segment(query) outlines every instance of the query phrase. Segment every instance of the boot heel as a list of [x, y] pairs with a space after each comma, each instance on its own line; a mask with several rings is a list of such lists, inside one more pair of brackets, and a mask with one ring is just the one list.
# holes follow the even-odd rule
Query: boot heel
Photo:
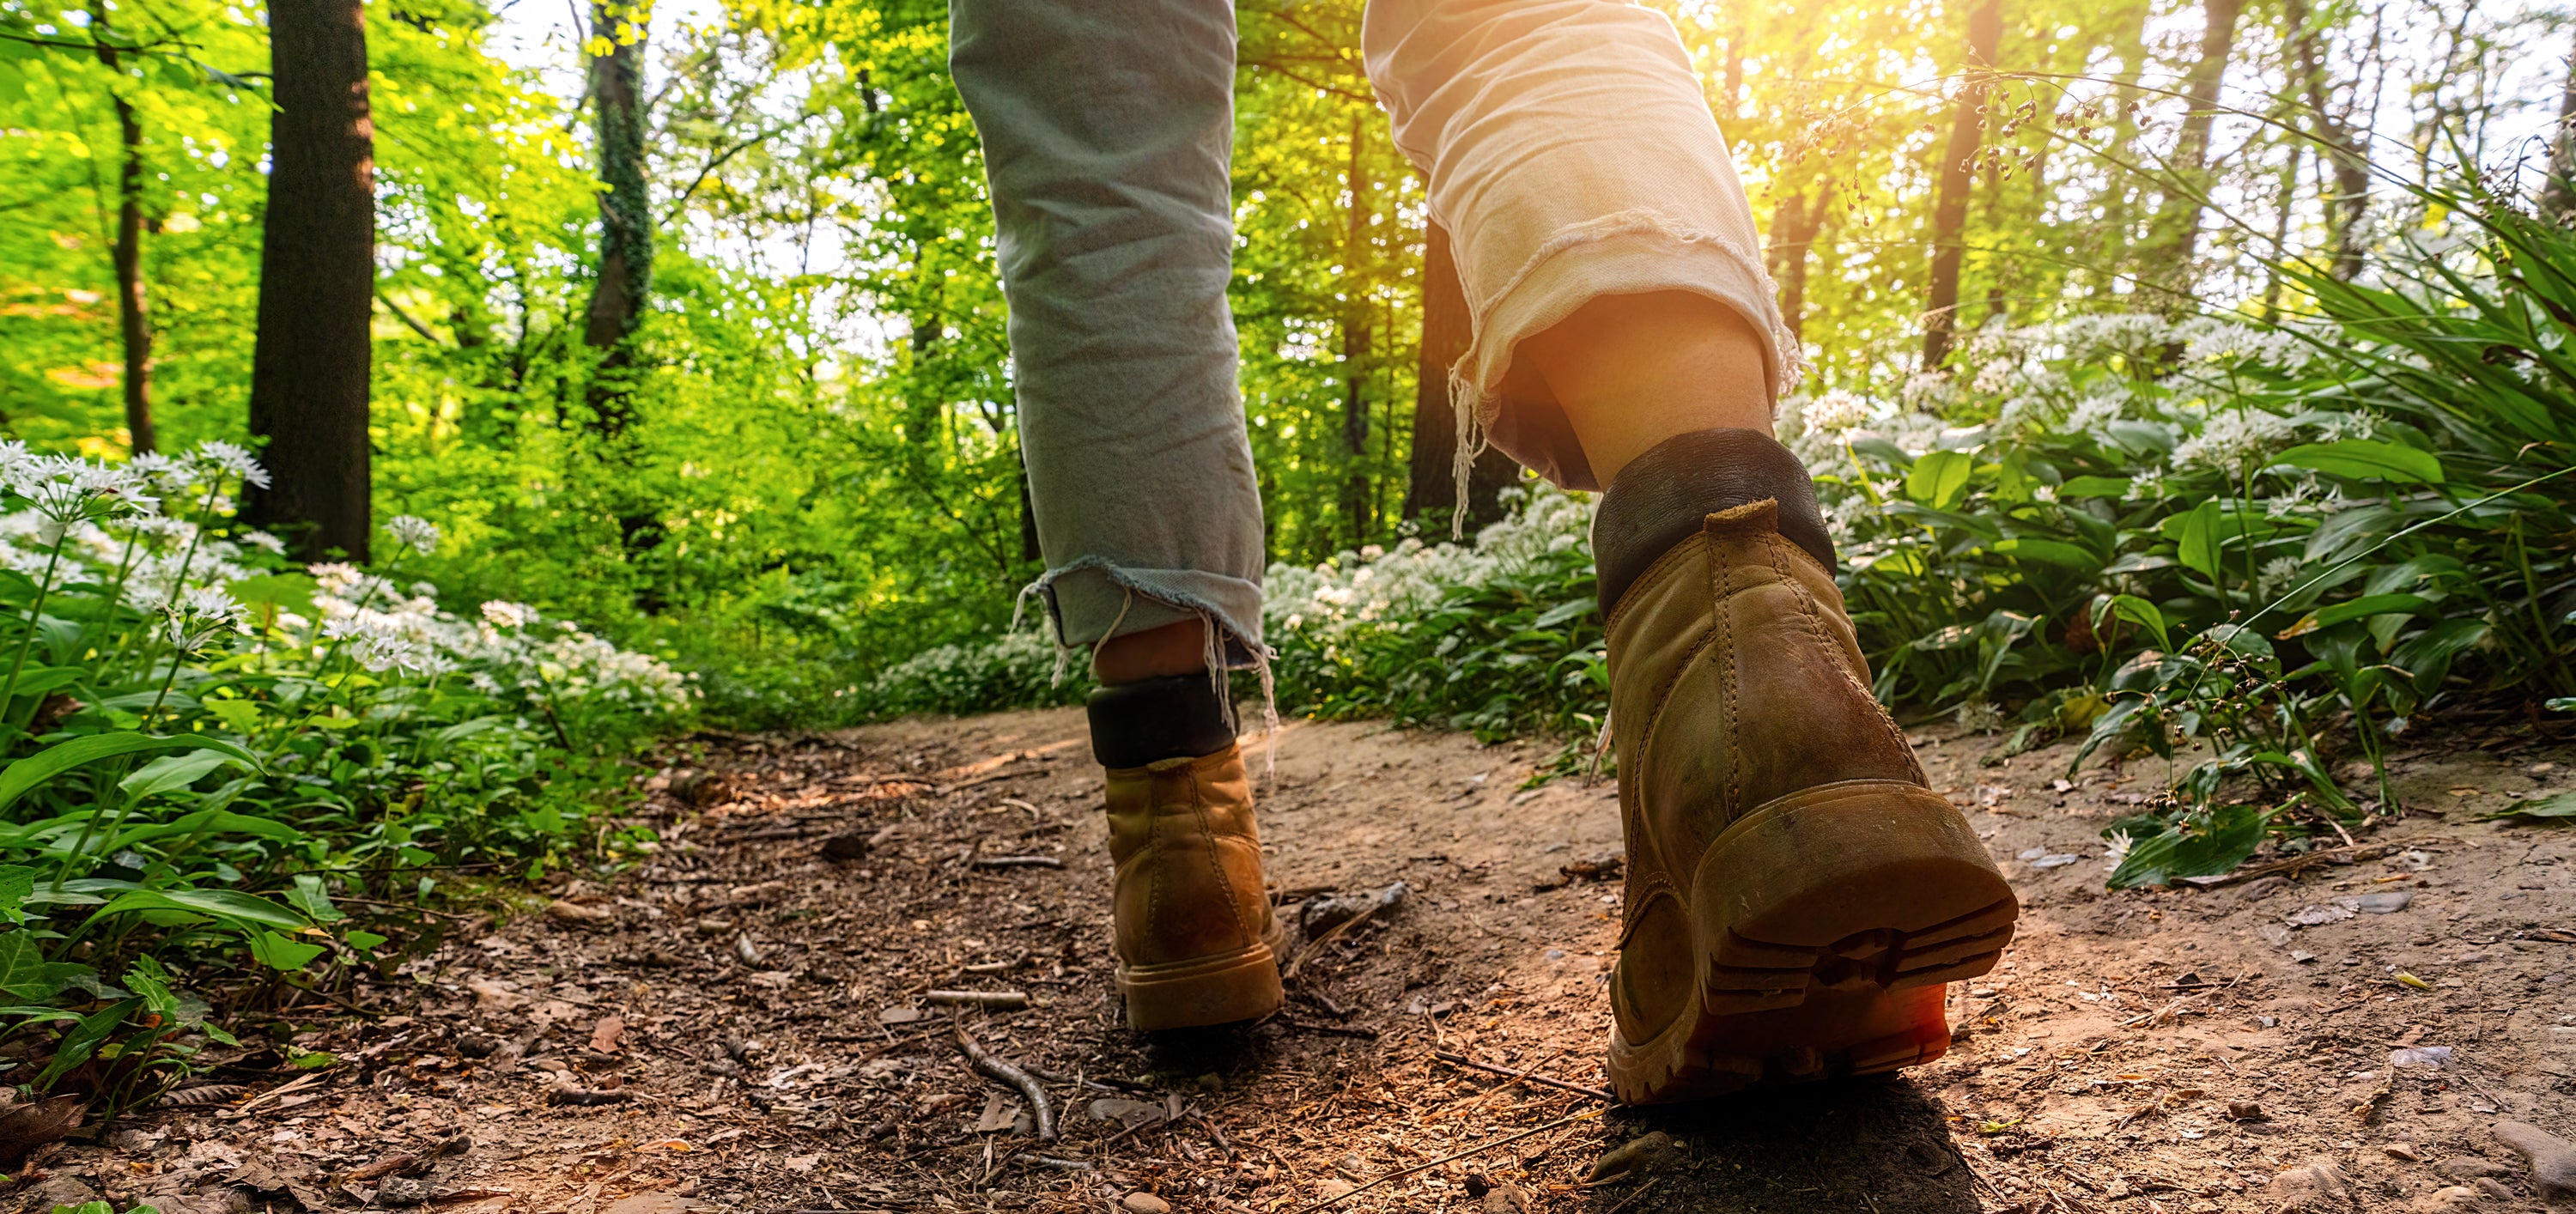
[[1938, 1059], [1951, 1042], [1943, 1008], [1944, 983], [1988, 972], [2011, 937], [2019, 902], [1957, 808], [1925, 788], [1896, 781], [1856, 780], [1816, 786], [1765, 804], [1733, 824], [1712, 843], [1695, 873], [1690, 913], [1698, 973], [1683, 1014], [1645, 1040], [1630, 1042], [1614, 1034], [1609, 1068], [1613, 1088], [1628, 1103], [1660, 1102], [1708, 1097], [1752, 1086], [1894, 1070]]
[[2010, 937], [2018, 912], [2017, 898], [1959, 811], [1936, 793], [1916, 785], [1885, 781], [1848, 781], [1809, 788], [1756, 809], [1718, 836], [1695, 873], [1695, 933], [1706, 959], [1701, 982], [1706, 1009], [1714, 1014], [1796, 1006], [1814, 992], [1899, 991], [1973, 977], [1991, 970]]
[[1115, 979], [1126, 1001], [1128, 1026], [1142, 1032], [1225, 1024], [1256, 1019], [1277, 1011], [1284, 1003], [1284, 991], [1275, 953], [1270, 942], [1261, 942], [1234, 953], [1164, 965], [1120, 966]]

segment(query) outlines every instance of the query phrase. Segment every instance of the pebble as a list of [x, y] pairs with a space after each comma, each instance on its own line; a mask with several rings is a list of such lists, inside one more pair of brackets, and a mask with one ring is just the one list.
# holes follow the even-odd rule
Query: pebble
[[1132, 1214], [1170, 1214], [1172, 1207], [1167, 1201], [1150, 1193], [1140, 1191], [1131, 1193], [1122, 1198], [1121, 1207]]
[[2443, 1178], [2464, 1181], [2510, 1175], [2511, 1169], [2505, 1165], [2482, 1157], [2472, 1156], [2453, 1156], [2434, 1165], [2433, 1171]]

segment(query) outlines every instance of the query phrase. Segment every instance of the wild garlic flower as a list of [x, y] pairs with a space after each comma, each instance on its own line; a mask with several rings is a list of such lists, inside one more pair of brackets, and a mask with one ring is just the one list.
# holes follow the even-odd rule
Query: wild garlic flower
[[416, 516], [398, 515], [386, 524], [386, 529], [397, 543], [423, 556], [434, 555], [442, 532], [438, 526]]
[[2177, 471], [2200, 467], [2234, 476], [2263, 460], [2292, 437], [2295, 429], [2289, 419], [2265, 411], [2250, 409], [2227, 409], [2210, 415], [2199, 434], [2186, 439], [2176, 447], [2170, 460]]
[[1873, 411], [1869, 402], [1848, 390], [1834, 389], [1813, 398], [1802, 412], [1803, 422], [1811, 429], [1840, 433], [1866, 425]]
[[70, 457], [41, 457], [26, 464], [13, 488], [30, 500], [44, 523], [37, 534], [46, 546], [60, 542], [74, 525], [95, 520], [150, 513], [157, 508], [158, 500], [146, 493], [142, 479], [124, 468]]
[[175, 650], [190, 654], [201, 652], [216, 636], [241, 631], [247, 619], [246, 608], [221, 587], [208, 586], [190, 590], [175, 600], [163, 603], [165, 635]]
[[201, 444], [190, 453], [189, 460], [209, 482], [217, 482], [227, 477], [255, 487], [268, 488], [272, 483], [270, 474], [247, 449], [235, 444], [218, 440], [211, 440]]
[[483, 603], [480, 610], [484, 620], [495, 628], [514, 630], [523, 628], [539, 617], [534, 609], [523, 604], [500, 600], [491, 600]]
[[263, 530], [250, 530], [240, 534], [238, 539], [242, 543], [276, 555], [283, 555], [286, 551], [286, 546], [283, 540]]

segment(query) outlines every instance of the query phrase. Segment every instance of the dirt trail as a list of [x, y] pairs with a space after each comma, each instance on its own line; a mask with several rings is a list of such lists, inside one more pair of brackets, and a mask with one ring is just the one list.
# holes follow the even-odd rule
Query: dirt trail
[[[142, 1115], [104, 1144], [49, 1148], [16, 1197], [39, 1211], [86, 1188], [158, 1200], [166, 1213], [434, 1204], [444, 1212], [551, 1214], [892, 1209], [1299, 1210], [1373, 1180], [1540, 1127], [1553, 1127], [1344, 1196], [1335, 1210], [2139, 1211], [2540, 1209], [2529, 1179], [2488, 1128], [2506, 1116], [2576, 1137], [2575, 833], [2475, 823], [2508, 795], [2565, 783], [2576, 759], [2527, 732], [2455, 739], [2402, 759], [2400, 791], [2423, 811], [2361, 839], [2363, 859], [2211, 889], [2105, 894], [2100, 829], [2152, 791], [2159, 772], [2091, 770], [2064, 788], [2064, 747], [1989, 765], [1993, 740], [1917, 732], [1934, 783], [1964, 805], [2028, 902], [2019, 937], [1997, 973], [1951, 995], [1961, 1038], [1946, 1059], [1895, 1080], [1825, 1084], [1684, 1110], [1633, 1110], [1456, 1066], [1440, 1053], [1597, 1085], [1619, 882], [1589, 879], [1619, 847], [1615, 794], [1567, 781], [1519, 789], [1546, 750], [1354, 724], [1289, 726], [1260, 797], [1272, 872], [1292, 916], [1315, 894], [1408, 887], [1403, 902], [1304, 955], [1287, 1012], [1258, 1026], [1148, 1042], [1120, 1028], [1110, 984], [1099, 786], [1075, 712], [1056, 710], [712, 746], [709, 779], [657, 793], [658, 854], [610, 887], [560, 884], [562, 905], [456, 941], [359, 997], [389, 1018], [337, 1021], [306, 1039], [345, 1064], [240, 1116], [187, 1108]], [[1063, 1135], [1036, 1143], [1021, 1103], [962, 1062], [932, 990], [1020, 991], [1030, 1006], [968, 1017], [987, 1048], [1040, 1073]], [[1621, 1178], [1587, 1184], [1596, 1156], [1662, 1130]], [[390, 1176], [349, 1180], [350, 1171], [406, 1151], [420, 1159]], [[2450, 1048], [2443, 1066], [2392, 1066], [2392, 1049]]]

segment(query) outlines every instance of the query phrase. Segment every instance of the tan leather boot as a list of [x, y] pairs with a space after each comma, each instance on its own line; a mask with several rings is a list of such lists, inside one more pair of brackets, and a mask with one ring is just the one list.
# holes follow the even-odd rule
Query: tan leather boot
[[1282, 934], [1265, 889], [1247, 774], [1238, 747], [1231, 744], [1203, 758], [1166, 758], [1140, 768], [1108, 770], [1107, 789], [1111, 850], [1116, 870], [1114, 899], [1118, 986], [1126, 997], [1128, 1025], [1139, 1030], [1157, 1030], [1227, 1023], [1267, 1016], [1284, 1002], [1276, 955]]
[[2011, 934], [2019, 904], [1960, 812], [1929, 787], [1909, 745], [1878, 703], [1831, 570], [1833, 558], [1804, 468], [1769, 436], [1742, 430], [1683, 435], [1638, 458], [1605, 495], [1594, 531], [1602, 572], [1627, 865], [1623, 934], [1612, 990], [1615, 1023], [1609, 1070], [1614, 1090], [1631, 1103], [1690, 1099], [1761, 1083], [1890, 1070], [1932, 1060], [1947, 1050], [1943, 984], [1989, 971]]
[[1282, 935], [1265, 887], [1249, 782], [1225, 704], [1205, 673], [1099, 689], [1090, 699], [1093, 748], [1106, 770], [1106, 800], [1115, 873], [1113, 901], [1117, 983], [1125, 998], [1129, 1027], [1149, 1031], [1221, 1024], [1267, 1016], [1285, 1001], [1276, 956]]

